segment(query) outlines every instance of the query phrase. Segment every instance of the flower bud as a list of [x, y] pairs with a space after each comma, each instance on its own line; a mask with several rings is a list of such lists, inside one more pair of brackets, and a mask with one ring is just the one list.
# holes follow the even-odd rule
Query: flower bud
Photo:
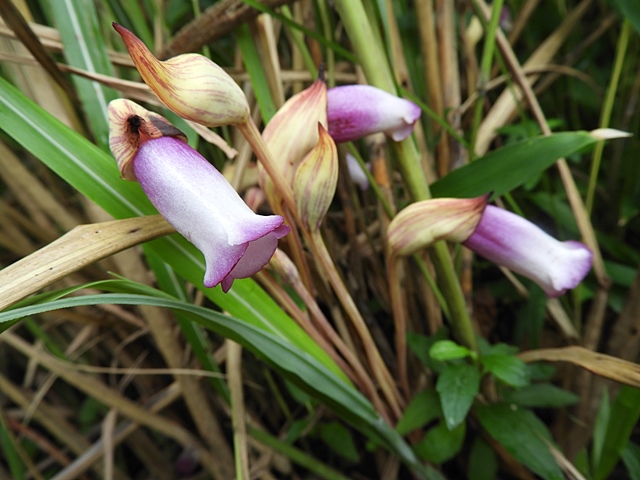
[[329, 132], [336, 143], [352, 141], [374, 133], [383, 132], [395, 141], [400, 141], [409, 136], [413, 130], [414, 125], [421, 115], [421, 109], [414, 103], [368, 85], [348, 85], [331, 88], [327, 92], [327, 100]]
[[471, 199], [443, 198], [422, 201], [414, 203], [400, 211], [390, 223], [387, 232], [388, 246], [392, 254], [398, 256], [409, 255], [429, 246], [436, 241], [445, 240], [456, 242], [462, 242], [471, 236], [479, 223], [487, 201], [487, 195]]
[[300, 218], [307, 228], [312, 231], [317, 231], [333, 199], [337, 185], [338, 173], [338, 156], [335, 143], [323, 126], [319, 123], [317, 127], [319, 139], [317, 146], [307, 155], [297, 169], [294, 180], [294, 193]]
[[[148, 111], [127, 100], [115, 100], [109, 104], [110, 145], [124, 178], [137, 179], [147, 196], [165, 219], [204, 254], [206, 265], [204, 285], [210, 288], [221, 283], [223, 291], [228, 292], [235, 278], [246, 278], [256, 273], [268, 262], [277, 247], [278, 239], [290, 232], [280, 216], [259, 216], [250, 210], [220, 172], [188, 144], [164, 118]], [[162, 135], [167, 131], [175, 136]]]
[[[327, 119], [326, 85], [322, 79], [318, 79], [311, 86], [287, 100], [265, 127], [262, 136], [276, 163], [275, 167], [286, 180], [289, 185], [293, 186], [293, 180], [297, 167], [305, 157], [318, 143], [318, 122], [326, 127]], [[278, 197], [271, 182], [261, 168], [261, 184], [271, 203]]]
[[164, 61], [158, 60], [141, 40], [128, 30], [117, 23], [113, 23], [114, 29], [122, 36], [131, 57], [143, 80], [167, 107], [183, 118], [211, 127], [224, 125], [245, 123], [249, 116], [249, 107], [244, 93], [232, 78], [220, 67], [209, 59], [199, 54], [183, 54]]

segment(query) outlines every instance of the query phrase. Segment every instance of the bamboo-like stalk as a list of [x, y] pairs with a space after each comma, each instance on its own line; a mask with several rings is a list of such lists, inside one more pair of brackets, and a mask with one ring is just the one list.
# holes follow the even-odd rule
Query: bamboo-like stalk
[[[444, 112], [442, 86], [440, 70], [440, 63], [438, 59], [438, 42], [435, 28], [434, 9], [433, 0], [416, 0], [415, 4], [420, 36], [421, 48], [424, 60], [424, 72], [427, 83], [429, 105], [435, 114], [442, 117]], [[449, 139], [448, 135], [437, 122], [431, 121], [434, 139], [440, 137], [440, 141], [436, 144], [436, 163], [439, 175], [445, 175], [448, 171], [448, 165], [450, 160]]]

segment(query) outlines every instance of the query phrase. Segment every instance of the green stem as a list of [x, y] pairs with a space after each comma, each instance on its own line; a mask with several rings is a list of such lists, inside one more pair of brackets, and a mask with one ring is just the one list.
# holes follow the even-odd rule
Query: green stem
[[348, 316], [362, 343], [364, 351], [374, 377], [377, 381], [392, 411], [395, 418], [399, 418], [401, 413], [399, 392], [397, 391], [395, 382], [384, 361], [367, 326], [338, 271], [319, 231], [310, 231], [312, 232], [303, 231], [306, 235], [314, 256]]
[[[312, 57], [305, 43], [304, 34], [298, 30], [293, 29], [289, 29], [289, 33], [293, 42], [299, 50], [306, 68], [311, 74], [312, 78], [317, 78], [317, 70]], [[282, 14], [293, 22], [294, 20], [293, 15], [287, 5], [281, 7]]]
[[[361, 0], [333, 0], [369, 83], [374, 86], [396, 95], [396, 86], [383, 49], [379, 48], [372, 27], [367, 21], [367, 17]], [[471, 320], [458, 278], [455, 273], [451, 257], [444, 242], [437, 242], [432, 248], [433, 260], [442, 292], [446, 299], [451, 315], [450, 320], [458, 340], [469, 348], [476, 350], [477, 346]], [[419, 201], [431, 199], [429, 187], [421, 167], [420, 154], [411, 137], [393, 144], [404, 180], [414, 200]]]
[[[471, 161], [475, 158], [475, 144], [477, 132], [482, 118], [484, 104], [483, 100], [486, 93], [486, 85], [491, 74], [491, 68], [495, 50], [495, 39], [501, 12], [503, 4], [503, 0], [497, 0], [493, 2], [492, 14], [489, 25], [483, 22], [483, 26], [486, 32], [482, 58], [481, 61], [480, 74], [477, 87], [478, 91], [478, 97], [474, 112], [473, 120], [471, 146], [469, 152]], [[482, 15], [480, 17], [481, 21], [483, 21]]]
[[250, 426], [249, 433], [253, 438], [290, 459], [293, 462], [307, 469], [319, 477], [328, 480], [348, 480], [348, 478], [332, 468], [288, 443], [284, 442], [264, 431]]
[[[601, 113], [600, 128], [604, 128], [610, 126], [611, 117], [621, 74], [631, 33], [631, 24], [628, 19], [625, 19], [618, 41], [614, 66], [611, 79]], [[588, 214], [591, 214], [595, 193], [598, 175], [604, 148], [604, 140], [597, 143], [594, 150], [585, 205]]]

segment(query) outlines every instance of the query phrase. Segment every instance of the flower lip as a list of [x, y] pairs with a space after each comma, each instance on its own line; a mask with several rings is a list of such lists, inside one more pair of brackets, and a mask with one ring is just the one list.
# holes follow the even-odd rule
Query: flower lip
[[136, 181], [132, 163], [142, 143], [150, 139], [166, 136], [177, 138], [186, 143], [188, 138], [163, 117], [158, 114], [145, 109], [134, 102], [124, 99], [117, 99], [110, 102], [108, 107], [109, 137], [110, 148], [117, 161], [122, 178], [127, 180]]

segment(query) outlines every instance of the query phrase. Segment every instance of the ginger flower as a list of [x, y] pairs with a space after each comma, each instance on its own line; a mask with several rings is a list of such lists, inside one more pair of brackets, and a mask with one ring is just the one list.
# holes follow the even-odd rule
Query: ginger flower
[[279, 215], [263, 216], [253, 213], [219, 171], [203, 157], [186, 143], [186, 139], [164, 118], [147, 110], [128, 100], [119, 99], [109, 103], [110, 147], [117, 160], [123, 178], [138, 181], [149, 199], [168, 222], [204, 254], [206, 265], [204, 284], [208, 288], [220, 284], [226, 293], [232, 286], [234, 279], [250, 277], [268, 263], [277, 246], [278, 240], [290, 231]]

